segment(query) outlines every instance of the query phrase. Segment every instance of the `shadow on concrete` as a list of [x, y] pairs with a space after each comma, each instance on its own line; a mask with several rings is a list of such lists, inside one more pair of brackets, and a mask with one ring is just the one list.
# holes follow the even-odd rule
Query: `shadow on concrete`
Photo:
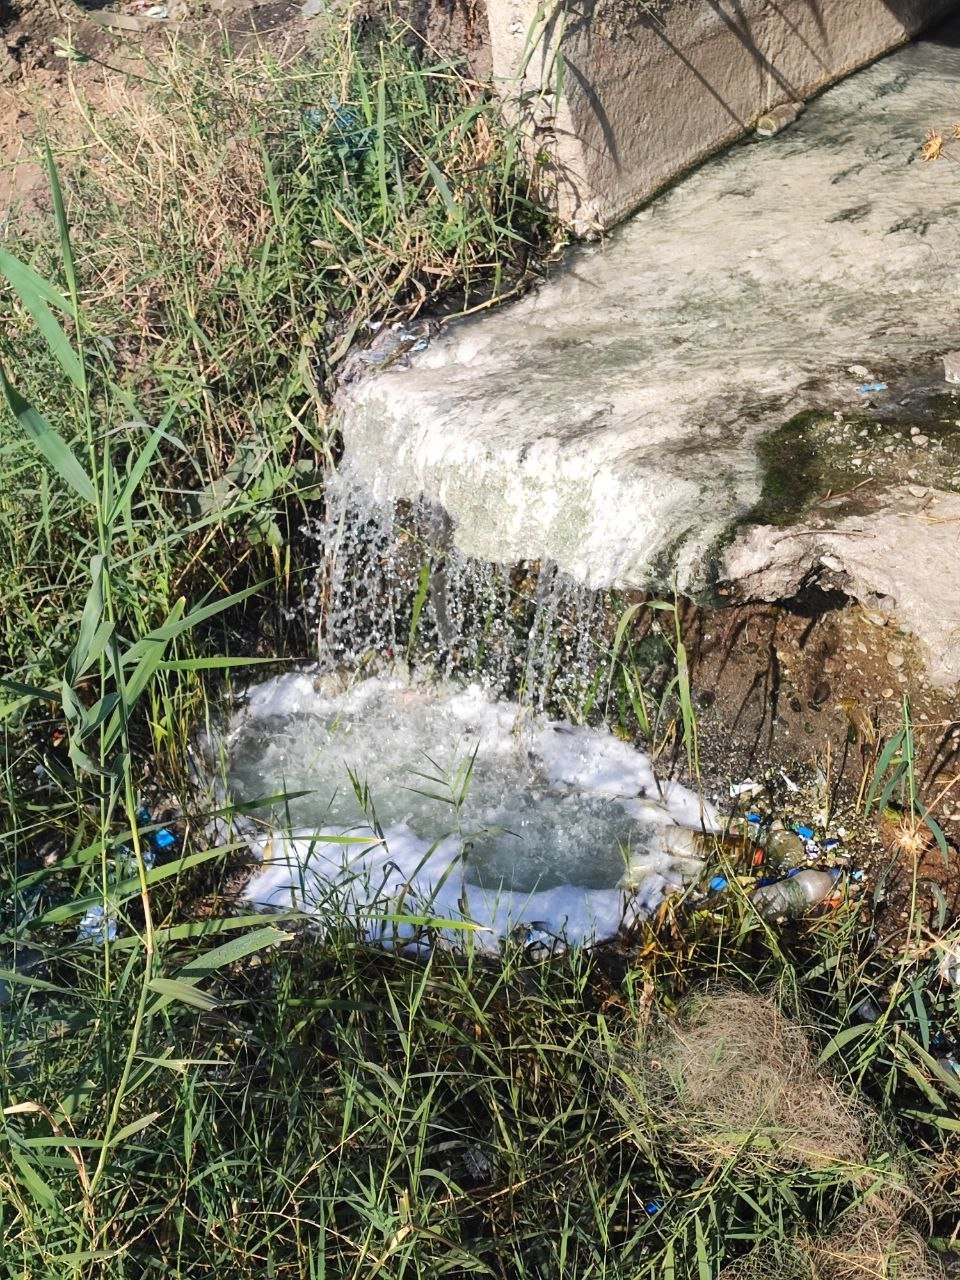
[[[823, 0], [769, 0], [759, 9], [748, 0], [703, 0], [704, 6], [713, 12], [718, 26], [733, 34], [749, 55], [754, 67], [775, 89], [771, 97], [785, 102], [810, 96], [810, 84], [819, 78], [823, 84], [836, 79], [845, 59], [831, 52], [830, 26], [825, 17]], [[622, 168], [617, 136], [604, 103], [604, 87], [591, 66], [598, 34], [610, 20], [604, 0], [567, 0], [562, 4], [564, 28], [565, 73], [577, 87], [577, 95], [598, 127], [607, 154], [617, 172]], [[672, 60], [683, 66], [728, 118], [734, 129], [745, 130], [762, 102], [751, 102], [746, 109], [742, 97], [737, 105], [732, 104], [692, 40], [681, 45], [653, 6], [637, 9], [634, 31], [643, 29], [655, 35]], [[883, 4], [911, 36], [960, 14], [960, 3], [943, 0], [882, 0]], [[797, 84], [763, 48], [770, 46], [771, 22], [780, 24], [791, 42], [805, 51], [807, 64], [822, 74], [804, 75], [804, 83]], [[960, 22], [941, 26], [933, 38], [952, 47], [960, 43]], [[628, 30], [618, 38], [630, 41]]]

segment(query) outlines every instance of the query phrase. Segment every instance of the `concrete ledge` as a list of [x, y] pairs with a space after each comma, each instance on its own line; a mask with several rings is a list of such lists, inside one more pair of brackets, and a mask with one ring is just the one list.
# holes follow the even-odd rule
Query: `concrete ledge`
[[958, 7], [947, 0], [660, 0], [646, 5], [639, 0], [486, 0], [494, 78], [507, 100], [522, 115], [533, 151], [549, 153], [554, 171], [560, 216], [580, 234], [610, 227], [699, 160], [743, 135], [765, 111], [782, 102], [806, 99], [831, 82], [887, 52]]

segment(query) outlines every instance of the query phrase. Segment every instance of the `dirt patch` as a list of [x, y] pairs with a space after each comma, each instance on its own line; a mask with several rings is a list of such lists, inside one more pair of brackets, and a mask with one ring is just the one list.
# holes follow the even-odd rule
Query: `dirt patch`
[[241, 52], [245, 44], [256, 41], [287, 57], [299, 55], [308, 43], [311, 29], [298, 4], [285, 0], [261, 5], [253, 0], [232, 0], [203, 7], [187, 5], [180, 0], [154, 6], [147, 0], [133, 0], [113, 8], [71, 6], [63, 17], [51, 0], [19, 0], [15, 5], [0, 5], [0, 222], [16, 230], [24, 221], [48, 210], [47, 180], [38, 155], [45, 133], [67, 143], [81, 136], [80, 98], [99, 119], [115, 110], [117, 82], [123, 82], [127, 95], [149, 81], [151, 65], [162, 64], [174, 40], [196, 45], [218, 40]]

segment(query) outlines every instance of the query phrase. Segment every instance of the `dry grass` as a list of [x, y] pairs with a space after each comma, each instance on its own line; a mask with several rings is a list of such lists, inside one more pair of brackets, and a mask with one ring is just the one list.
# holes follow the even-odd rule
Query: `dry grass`
[[657, 1137], [711, 1179], [719, 1168], [735, 1168], [738, 1176], [759, 1183], [781, 1176], [808, 1176], [841, 1193], [841, 1203], [853, 1204], [824, 1225], [824, 1231], [765, 1241], [722, 1269], [721, 1280], [938, 1280], [944, 1274], [915, 1224], [922, 1215], [919, 1199], [908, 1186], [894, 1136], [885, 1130], [874, 1110], [819, 1069], [808, 1030], [783, 1015], [772, 999], [746, 994], [730, 993], [690, 1000], [677, 1021], [655, 1034], [633, 1061], [643, 1103], [660, 1129]]
[[841, 1088], [817, 1069], [807, 1032], [783, 1016], [773, 1001], [747, 995], [727, 994], [691, 1002], [680, 1022], [665, 1029], [651, 1045], [643, 1065], [646, 1098], [653, 1112], [675, 1131], [677, 1143], [695, 1165], [703, 1166], [746, 1153], [772, 1169], [848, 1167], [860, 1171], [868, 1157], [864, 1110], [850, 1101]]
[[800, 1238], [792, 1242], [776, 1242], [763, 1245], [721, 1271], [719, 1280], [833, 1280], [943, 1280], [944, 1270], [927, 1246], [920, 1232], [904, 1221], [897, 1209], [868, 1201], [842, 1216], [829, 1234], [813, 1240]]

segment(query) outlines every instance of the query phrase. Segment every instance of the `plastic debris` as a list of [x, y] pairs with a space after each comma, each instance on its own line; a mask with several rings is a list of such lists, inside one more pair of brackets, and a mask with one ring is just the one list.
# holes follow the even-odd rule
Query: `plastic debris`
[[476, 1181], [484, 1181], [488, 1179], [492, 1171], [491, 1163], [480, 1147], [474, 1144], [470, 1144], [463, 1151], [463, 1165], [469, 1177]]
[[887, 390], [888, 384], [884, 382], [871, 382], [859, 384], [857, 391], [861, 394], [869, 394], [881, 392]]
[[756, 127], [756, 132], [759, 138], [770, 138], [781, 132], [795, 122], [806, 108], [802, 102], [786, 102], [774, 107], [759, 118]]
[[169, 19], [169, 12], [167, 4], [156, 4], [145, 10], [145, 16], [158, 21], [165, 21]]
[[960, 988], [960, 939], [946, 948], [941, 958], [939, 969], [941, 978], [955, 988]]
[[946, 382], [953, 384], [960, 384], [960, 351], [952, 351], [944, 354], [942, 358], [944, 367], [944, 378]]
[[552, 958], [562, 955], [566, 949], [565, 943], [551, 931], [547, 922], [538, 920], [527, 924], [520, 924], [511, 931], [510, 938], [523, 948], [526, 959], [535, 964], [544, 963]]
[[428, 334], [411, 331], [399, 323], [391, 326], [390, 330], [380, 334], [373, 344], [368, 348], [357, 353], [362, 362], [369, 365], [385, 365], [404, 358], [410, 354], [418, 353], [426, 350], [429, 344]]
[[[155, 854], [162, 853], [174, 847], [178, 841], [177, 836], [167, 828], [162, 827], [154, 831], [147, 833], [147, 844], [141, 851], [144, 861], [148, 867], [153, 867], [155, 860]], [[139, 825], [146, 826], [152, 824], [154, 820], [147, 807], [143, 805], [137, 810], [136, 817]]]
[[652, 1199], [644, 1203], [644, 1210], [649, 1216], [653, 1216], [663, 1210], [663, 1201]]
[[709, 887], [710, 891], [717, 893], [721, 892], [728, 887], [729, 882], [726, 877], [720, 875], [712, 877], [709, 883]]
[[803, 916], [809, 908], [823, 901], [835, 888], [839, 873], [835, 871], [824, 871], [807, 869], [791, 873], [785, 878], [766, 884], [762, 883], [750, 896], [759, 914], [766, 920], [797, 919]]
[[102, 905], [97, 905], [90, 908], [81, 919], [78, 925], [77, 940], [81, 942], [101, 943], [114, 941], [117, 935], [117, 923], [113, 914]]
[[880, 1016], [880, 1009], [872, 998], [866, 997], [857, 1004], [852, 1010], [852, 1016], [862, 1023], [873, 1023], [877, 1021]]
[[753, 780], [748, 778], [738, 783], [732, 783], [730, 787], [730, 796], [733, 798], [738, 798], [746, 795], [750, 795], [762, 790], [762, 784]]
[[782, 866], [788, 869], [797, 864], [805, 855], [805, 847], [802, 839], [798, 833], [781, 829], [773, 829], [768, 834], [765, 843], [765, 848], [769, 861], [776, 866]]
[[311, 133], [324, 134], [334, 143], [342, 160], [361, 158], [371, 149], [373, 130], [363, 124], [355, 112], [335, 99], [331, 99], [326, 107], [314, 107], [304, 110], [301, 117], [303, 124]]

